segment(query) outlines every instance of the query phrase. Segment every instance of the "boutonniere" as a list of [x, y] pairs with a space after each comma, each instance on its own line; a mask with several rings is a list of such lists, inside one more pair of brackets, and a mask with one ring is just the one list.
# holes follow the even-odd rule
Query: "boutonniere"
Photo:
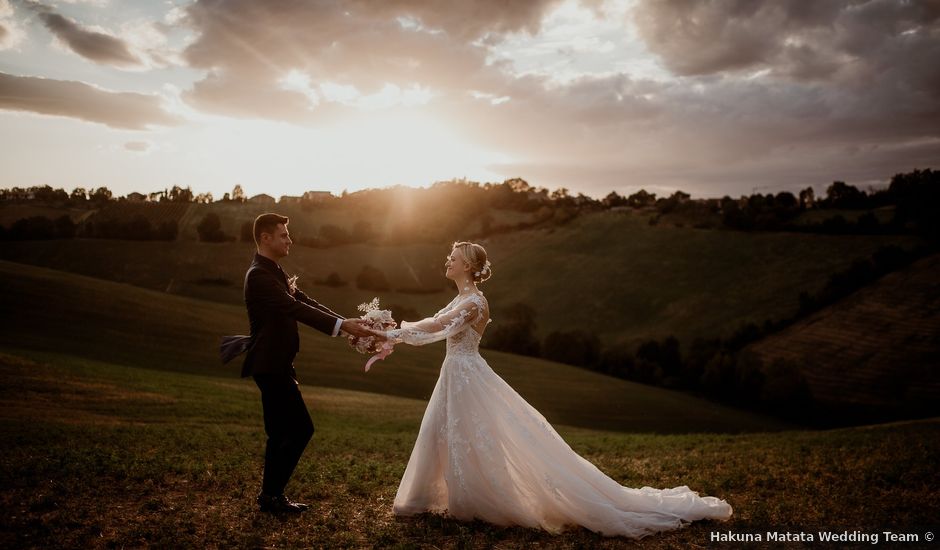
[[287, 278], [289, 294], [294, 295], [297, 289], [296, 280], [297, 282], [298, 277], [297, 275], [293, 275]]

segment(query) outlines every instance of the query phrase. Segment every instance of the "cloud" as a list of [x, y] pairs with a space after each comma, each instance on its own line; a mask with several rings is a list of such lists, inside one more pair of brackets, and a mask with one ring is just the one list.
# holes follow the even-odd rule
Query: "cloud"
[[149, 150], [151, 146], [150, 142], [142, 141], [131, 141], [124, 144], [124, 148], [129, 151], [138, 152], [145, 152]]
[[12, 6], [8, 0], [0, 0], [0, 51], [16, 48], [25, 38], [25, 33], [20, 27], [17, 21], [13, 20], [14, 11]]
[[49, 115], [64, 116], [104, 124], [115, 128], [141, 130], [153, 125], [174, 125], [179, 121], [161, 108], [159, 97], [136, 93], [106, 91], [81, 82], [12, 75], [0, 72], [0, 109], [31, 112]]
[[51, 7], [35, 2], [29, 2], [29, 6], [35, 12], [46, 27], [50, 31], [70, 49], [77, 54], [96, 63], [110, 65], [123, 68], [140, 66], [144, 63], [134, 54], [124, 40], [99, 31], [86, 29], [74, 21], [55, 12]]
[[354, 87], [359, 94], [369, 96], [391, 84], [401, 89], [428, 88], [432, 91], [485, 88], [500, 80], [498, 65], [487, 65], [487, 49], [475, 41], [506, 31], [537, 31], [543, 11], [558, 2], [551, 0], [507, 4], [496, 0], [480, 3], [447, 3], [414, 1], [322, 3], [231, 1], [197, 2], [188, 7], [181, 21], [190, 26], [198, 36], [182, 54], [190, 66], [209, 71], [206, 78], [195, 85], [185, 98], [200, 109], [223, 113], [256, 111], [259, 115], [281, 118], [291, 111], [301, 118], [316, 116], [306, 112], [313, 106], [300, 93], [278, 90], [277, 83], [293, 72], [307, 76], [314, 87], [326, 83]]
[[[558, 2], [503, 3], [448, 3], [414, 0], [331, 3], [220, 1], [194, 3], [173, 19], [190, 27], [197, 37], [181, 55], [190, 66], [207, 71], [182, 97], [196, 109], [240, 117], [261, 117], [315, 125], [362, 115], [357, 100], [390, 89], [427, 91], [423, 112], [456, 128], [476, 145], [517, 159], [498, 168], [508, 175], [531, 174], [541, 180], [533, 183], [601, 191], [638, 184], [681, 187], [700, 193], [713, 189], [747, 188], [764, 179], [781, 185], [789, 173], [795, 186], [817, 177], [880, 170], [882, 177], [910, 167], [901, 165], [936, 149], [931, 140], [940, 138], [940, 34], [937, 4], [854, 0], [834, 2], [696, 2], [675, 0], [638, 2], [630, 17], [623, 17], [624, 37], [635, 33], [634, 51], [649, 50], [667, 71], [644, 79], [601, 67], [593, 74], [576, 70], [583, 51], [559, 44], [573, 75], [559, 82], [549, 69], [515, 73], [511, 59], [491, 54], [511, 36], [514, 45], [524, 49], [527, 35], [564, 36], [563, 29], [545, 29]], [[607, 8], [593, 2], [590, 7], [600, 14]]]
[[640, 35], [650, 49], [674, 73], [685, 76], [768, 71], [771, 75], [794, 80], [837, 82], [855, 85], [866, 85], [869, 78], [890, 70], [893, 64], [911, 56], [929, 58], [938, 39], [940, 4], [933, 2], [899, 2], [891, 0], [837, 0], [825, 2], [805, 2], [798, 0], [771, 2], [754, 2], [747, 0], [720, 2], [694, 2], [686, 0], [647, 1], [639, 2], [633, 13]]

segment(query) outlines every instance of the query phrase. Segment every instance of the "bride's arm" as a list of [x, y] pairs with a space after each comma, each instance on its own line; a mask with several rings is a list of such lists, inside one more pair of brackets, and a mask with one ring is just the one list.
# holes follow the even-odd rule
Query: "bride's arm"
[[391, 330], [387, 332], [390, 344], [402, 343], [418, 346], [427, 344], [442, 340], [465, 329], [479, 320], [482, 313], [482, 300], [474, 295], [455, 306], [432, 317], [415, 322], [402, 321], [401, 328]]

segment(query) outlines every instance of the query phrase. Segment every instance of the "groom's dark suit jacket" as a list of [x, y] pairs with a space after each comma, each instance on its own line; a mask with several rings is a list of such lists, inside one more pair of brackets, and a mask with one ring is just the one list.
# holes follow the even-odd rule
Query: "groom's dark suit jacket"
[[244, 294], [250, 325], [250, 340], [241, 375], [247, 377], [256, 374], [295, 374], [292, 363], [299, 347], [298, 321], [332, 336], [337, 320], [343, 317], [312, 299], [298, 289], [291, 293], [288, 285], [287, 276], [277, 263], [256, 253], [245, 277]]

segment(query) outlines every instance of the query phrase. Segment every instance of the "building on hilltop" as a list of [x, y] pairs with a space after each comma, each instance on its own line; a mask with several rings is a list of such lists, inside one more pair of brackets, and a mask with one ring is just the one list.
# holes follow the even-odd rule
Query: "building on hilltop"
[[247, 200], [250, 204], [264, 205], [274, 205], [276, 201], [272, 196], [263, 193], [253, 196]]

